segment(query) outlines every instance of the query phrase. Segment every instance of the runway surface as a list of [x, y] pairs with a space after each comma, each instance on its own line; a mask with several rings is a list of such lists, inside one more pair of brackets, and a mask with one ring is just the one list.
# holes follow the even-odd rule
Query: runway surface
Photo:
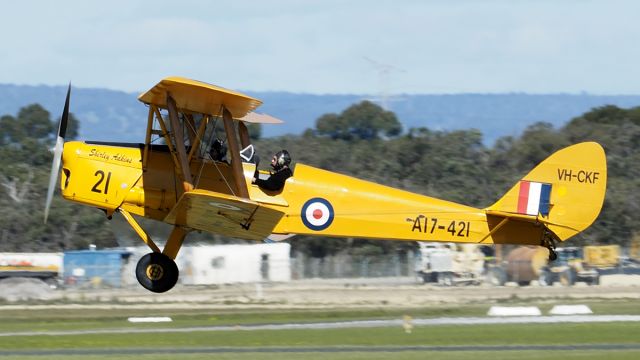
[[[314, 329], [361, 328], [388, 327], [401, 327], [405, 322], [400, 319], [392, 319], [388, 320], [370, 320], [338, 322], [304, 323], [270, 324], [256, 325], [214, 326], [173, 328], [169, 327], [153, 328], [138, 328], [132, 327], [124, 328], [88, 330], [41, 331], [10, 332], [0, 333], [0, 337], [21, 336], [66, 336], [96, 334], [158, 333], [212, 332], [217, 331], [246, 331], [269, 330]], [[504, 324], [547, 323], [590, 323], [613, 322], [640, 322], [640, 315], [565, 315], [563, 316], [530, 316], [508, 317], [470, 317], [448, 318], [411, 319], [411, 323], [416, 326], [463, 325]]]

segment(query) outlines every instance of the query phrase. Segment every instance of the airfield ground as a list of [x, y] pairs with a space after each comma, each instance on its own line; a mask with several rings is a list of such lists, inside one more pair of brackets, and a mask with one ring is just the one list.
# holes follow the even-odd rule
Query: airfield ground
[[[208, 359], [212, 357], [224, 359], [340, 359], [475, 359], [479, 356], [498, 359], [635, 359], [640, 356], [640, 277], [612, 275], [597, 286], [577, 285], [573, 287], [464, 286], [451, 288], [418, 284], [412, 278], [293, 281], [289, 283], [189, 287], [179, 286], [165, 294], [152, 294], [140, 288], [120, 289], [49, 289], [29, 281], [0, 284], [0, 295], [32, 292], [32, 299], [0, 302], [0, 359], [175, 359]], [[458, 324], [457, 319], [468, 318], [485, 319], [489, 308], [494, 305], [539, 307], [545, 316], [554, 304], [586, 304], [594, 311], [592, 320], [613, 315], [612, 320], [590, 323], [563, 321], [552, 323], [487, 324], [482, 322], [464, 325]], [[127, 321], [130, 316], [170, 316], [173, 322], [154, 324], [134, 324]], [[456, 324], [434, 324], [433, 319], [453, 319]], [[409, 333], [404, 325], [408, 317], [413, 327]], [[345, 325], [318, 326], [327, 323]]]
[[200, 306], [242, 307], [248, 305], [257, 305], [267, 308], [329, 308], [385, 307], [415, 307], [442, 304], [496, 303], [514, 301], [541, 301], [593, 299], [640, 299], [640, 275], [608, 275], [602, 277], [600, 286], [588, 286], [580, 282], [571, 287], [555, 286], [545, 287], [535, 286], [513, 286], [495, 287], [490, 285], [445, 287], [421, 284], [414, 278], [343, 279], [294, 281], [285, 283], [241, 284], [214, 286], [178, 286], [169, 292], [162, 294], [151, 293], [138, 286], [122, 289], [95, 289], [91, 288], [53, 289], [36, 280], [0, 280], [0, 300], [11, 302], [32, 301], [49, 303], [104, 304], [188, 304]]

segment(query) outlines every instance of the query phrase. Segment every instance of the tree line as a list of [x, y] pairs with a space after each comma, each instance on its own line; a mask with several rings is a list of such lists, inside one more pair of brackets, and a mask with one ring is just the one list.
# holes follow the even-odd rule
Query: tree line
[[[539, 162], [558, 149], [581, 141], [597, 141], [606, 149], [608, 165], [608, 187], [603, 211], [592, 227], [569, 241], [570, 245], [603, 244], [619, 244], [623, 246], [640, 233], [638, 218], [640, 203], [640, 107], [624, 109], [613, 106], [599, 107], [571, 120], [560, 129], [543, 122], [532, 124], [521, 135], [502, 137], [491, 146], [483, 144], [483, 135], [479, 130], [438, 131], [426, 127], [403, 129], [395, 114], [365, 100], [337, 114], [326, 114], [317, 119], [315, 126], [302, 134], [270, 138], [259, 138], [260, 128], [252, 128], [254, 144], [264, 159], [281, 149], [287, 149], [293, 155], [293, 164], [299, 162], [413, 192], [480, 207], [492, 204]], [[110, 224], [101, 211], [64, 201], [59, 195], [55, 195], [49, 222], [43, 225], [42, 215], [52, 155], [48, 150], [54, 143], [57, 123], [43, 107], [35, 104], [21, 109], [17, 115], [5, 115], [0, 118], [0, 241], [0, 251], [57, 251], [86, 248], [91, 243], [103, 248], [118, 246], [122, 237], [136, 237], [120, 223]], [[416, 246], [412, 242], [376, 241], [354, 238], [344, 239], [298, 236], [289, 240], [294, 250], [315, 258], [335, 254], [368, 255], [397, 253]], [[187, 241], [225, 243], [238, 241], [204, 233], [189, 234]], [[165, 235], [168, 231], [162, 224], [146, 221], [142, 224], [152, 233]], [[77, 137], [78, 121], [72, 116], [66, 140]]]

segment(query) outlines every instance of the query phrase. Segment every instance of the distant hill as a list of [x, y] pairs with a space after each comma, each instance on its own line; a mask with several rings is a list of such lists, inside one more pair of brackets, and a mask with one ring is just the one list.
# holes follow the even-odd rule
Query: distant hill
[[[406, 129], [413, 127], [425, 127], [436, 130], [479, 129], [484, 134], [486, 143], [490, 144], [499, 137], [507, 135], [518, 135], [529, 125], [538, 121], [545, 121], [559, 126], [593, 108], [609, 104], [625, 108], [640, 106], [640, 95], [605, 96], [585, 94], [558, 94], [538, 95], [512, 93], [506, 94], [401, 95], [395, 96], [389, 103], [389, 110], [394, 111]], [[71, 110], [80, 120], [80, 138], [107, 141], [140, 142], [144, 137], [148, 109], [136, 99], [138, 94], [104, 89], [72, 88]], [[245, 92], [264, 101], [264, 105], [257, 110], [285, 120], [286, 124], [263, 127], [263, 136], [277, 136], [287, 134], [301, 134], [305, 129], [314, 127], [317, 117], [327, 113], [338, 113], [353, 104], [373, 97], [365, 95], [320, 95], [274, 92], [254, 92]], [[66, 86], [25, 86], [0, 84], [0, 115], [10, 114], [15, 115], [22, 106], [38, 102], [51, 112], [53, 120], [59, 117], [63, 106]]]

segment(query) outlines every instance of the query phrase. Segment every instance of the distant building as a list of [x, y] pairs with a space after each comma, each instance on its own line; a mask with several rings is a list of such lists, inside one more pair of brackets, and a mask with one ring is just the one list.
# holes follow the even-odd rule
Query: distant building
[[[290, 253], [290, 243], [261, 243], [258, 244], [218, 245], [186, 246], [182, 247], [176, 259], [176, 263], [180, 271], [179, 283], [186, 285], [204, 285], [267, 282], [283, 282], [291, 280]], [[138, 284], [134, 274], [137, 262], [142, 256], [150, 251], [146, 246], [141, 247], [128, 248], [132, 254], [124, 271], [126, 284], [132, 286]]]
[[49, 283], [56, 286], [58, 277], [63, 265], [63, 257], [62, 253], [0, 253], [0, 279], [16, 277], [27, 278], [37, 278]]
[[109, 250], [88, 250], [68, 251], [64, 252], [63, 258], [64, 262], [63, 281], [64, 285], [68, 287], [110, 287], [119, 288], [128, 282], [124, 282], [124, 270], [131, 254], [130, 251], [119, 249], [111, 249]]
[[180, 271], [180, 277], [182, 284], [194, 285], [265, 282], [283, 282], [291, 280], [290, 256], [290, 243], [272, 243], [270, 244], [239, 245], [189, 246], [183, 247], [176, 260]]

